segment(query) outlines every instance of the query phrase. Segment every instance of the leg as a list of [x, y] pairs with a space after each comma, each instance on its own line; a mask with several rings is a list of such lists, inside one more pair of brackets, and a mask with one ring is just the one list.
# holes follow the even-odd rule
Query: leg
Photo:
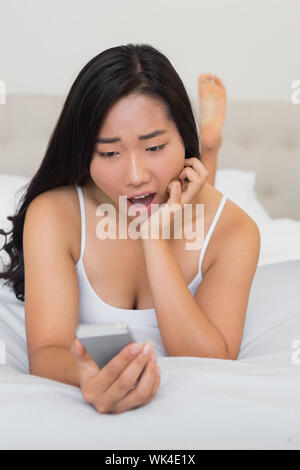
[[216, 75], [208, 74], [201, 74], [198, 78], [198, 88], [200, 111], [200, 128], [201, 148], [200, 146], [202, 161], [203, 163], [210, 173], [207, 182], [214, 186], [217, 167], [217, 160], [218, 152], [222, 142], [222, 130], [226, 112], [226, 92], [224, 84]]

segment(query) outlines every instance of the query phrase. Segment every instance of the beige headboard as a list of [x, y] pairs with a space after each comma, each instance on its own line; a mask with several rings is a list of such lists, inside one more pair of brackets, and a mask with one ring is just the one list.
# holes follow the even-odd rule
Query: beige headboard
[[[223, 142], [219, 156], [219, 168], [234, 168], [253, 171], [257, 174], [257, 183], [256, 190], [258, 198], [272, 217], [285, 217], [300, 220], [300, 105], [280, 102], [241, 102], [229, 101], [223, 136]], [[7, 95], [5, 106], [0, 104], [0, 173], [19, 174], [31, 177], [35, 173], [44, 155], [46, 146], [63, 104], [65, 97], [59, 96], [35, 95], [20, 95]], [[192, 101], [197, 119], [198, 109], [197, 99]]]

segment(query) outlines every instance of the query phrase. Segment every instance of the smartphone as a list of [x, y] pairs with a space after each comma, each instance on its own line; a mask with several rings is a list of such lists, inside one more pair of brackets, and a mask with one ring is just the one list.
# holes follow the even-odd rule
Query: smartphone
[[85, 325], [81, 325], [77, 328], [76, 333], [77, 338], [79, 339], [89, 354], [98, 366], [100, 368], [104, 367], [113, 357], [120, 353], [124, 347], [133, 342], [138, 342], [135, 338], [131, 330], [126, 322], [115, 322], [111, 323], [91, 324]]

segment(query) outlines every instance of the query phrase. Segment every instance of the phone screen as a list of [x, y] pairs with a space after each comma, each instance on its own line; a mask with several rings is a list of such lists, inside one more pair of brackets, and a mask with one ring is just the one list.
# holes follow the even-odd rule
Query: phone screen
[[82, 325], [77, 328], [77, 337], [98, 366], [100, 368], [104, 367], [111, 359], [121, 352], [124, 347], [133, 342], [137, 342], [127, 323], [120, 322], [116, 323], [93, 325]]

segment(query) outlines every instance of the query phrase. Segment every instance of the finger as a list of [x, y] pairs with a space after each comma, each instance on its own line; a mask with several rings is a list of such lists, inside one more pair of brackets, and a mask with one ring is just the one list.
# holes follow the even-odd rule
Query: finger
[[160, 379], [161, 373], [160, 368], [156, 360], [156, 376], [151, 393], [149, 398], [145, 403], [144, 401], [144, 405], [148, 404], [153, 398], [156, 395], [160, 385]]
[[158, 388], [157, 385], [157, 377], [158, 377], [156, 372], [157, 366], [156, 360], [154, 361], [149, 358], [145, 368], [139, 381], [136, 387], [128, 392], [126, 396], [116, 404], [113, 408], [113, 413], [119, 413], [123, 412], [127, 410], [136, 408], [140, 406], [143, 406], [151, 401], [153, 397], [153, 391]]
[[88, 353], [78, 338], [76, 338], [73, 342], [71, 346], [71, 351], [77, 360], [80, 385], [89, 378], [95, 376], [99, 372], [99, 368]]
[[187, 186], [190, 182], [188, 178], [185, 173], [179, 177], [179, 179], [181, 183], [182, 192], [184, 192], [186, 190]]
[[189, 158], [185, 158], [184, 162], [184, 166], [190, 166], [194, 168], [195, 170], [195, 171], [199, 172], [200, 175], [204, 169], [205, 170], [207, 169], [198, 157], [191, 157]]
[[207, 169], [204, 165], [199, 159], [195, 157], [190, 157], [192, 158], [185, 159], [184, 165], [188, 167], [192, 167], [200, 176], [201, 178], [205, 178], [205, 174], [207, 179], [209, 173]]
[[152, 346], [148, 354], [145, 354], [143, 349], [139, 354], [126, 368], [114, 383], [107, 389], [105, 393], [104, 400], [106, 400], [106, 407], [113, 408], [126, 396], [137, 382], [142, 375], [143, 371], [150, 359], [151, 355], [153, 352], [153, 343], [151, 342]]
[[[199, 175], [194, 169], [189, 167], [185, 167], [180, 174], [179, 177], [178, 177], [181, 182], [187, 181], [188, 183], [189, 184], [197, 182], [198, 178], [199, 180]], [[187, 192], [185, 191], [181, 192], [183, 193]]]
[[[106, 392], [109, 388], [118, 378], [126, 368], [130, 362], [134, 360], [140, 352], [142, 350], [142, 346], [137, 343], [131, 343], [124, 348], [123, 348], [119, 354], [118, 354], [105, 365], [101, 370], [101, 377], [99, 376], [95, 377], [95, 381], [94, 386], [97, 387], [97, 382], [99, 382], [99, 386], [103, 392]], [[132, 346], [137, 345], [137, 349], [132, 353]]]
[[[135, 390], [139, 387], [143, 388], [142, 379], [147, 379], [146, 375], [148, 372], [149, 376], [149, 382], [150, 386], [149, 391], [147, 385], [145, 388], [145, 392], [142, 391], [144, 390], [140, 390], [140, 396], [144, 397], [147, 393], [149, 394], [148, 398], [144, 399], [141, 403], [142, 407], [143, 406], [150, 402], [153, 398], [157, 392], [160, 385], [160, 369], [158, 365], [156, 359], [155, 362], [154, 369], [153, 367], [151, 371], [151, 365], [150, 363], [153, 361], [149, 361], [149, 368], [145, 370], [141, 380]], [[158, 368], [159, 372], [158, 374], [157, 370]], [[131, 393], [134, 391], [132, 389]], [[152, 384], [152, 389], [151, 386], [151, 382]]]
[[180, 203], [181, 201], [181, 186], [180, 181], [176, 180], [172, 180], [170, 184], [169, 183], [170, 190], [170, 194], [168, 202], [168, 205], [173, 204]]
[[131, 351], [132, 345], [138, 343], [131, 343], [124, 348], [123, 348], [121, 352], [110, 361], [101, 369], [98, 368], [98, 372], [94, 375], [90, 374], [90, 376], [87, 374], [79, 377], [83, 379], [81, 379], [80, 384], [85, 398], [89, 401], [93, 401], [98, 396], [102, 396], [111, 384], [122, 372], [130, 362], [139, 353]]
[[201, 168], [200, 172], [196, 170], [192, 167], [185, 167], [180, 174], [180, 176], [178, 177], [180, 181], [185, 181], [183, 180], [188, 179], [190, 184], [190, 182], [195, 182], [200, 179], [202, 179], [205, 175], [206, 174], [205, 169], [203, 171]]
[[150, 403], [157, 393], [160, 386], [161, 380], [160, 372], [158, 375], [156, 372], [156, 377], [155, 381], [151, 394], [151, 396], [148, 401], [147, 401], [143, 404], [145, 405], [149, 403]]
[[178, 186], [177, 185], [178, 180], [177, 179], [173, 179], [168, 185], [167, 189], [170, 194], [173, 191], [174, 187]]
[[190, 181], [186, 173], [185, 168], [184, 168], [179, 175], [178, 178], [181, 184], [181, 187], [182, 193], [186, 190], [187, 186], [190, 182]]
[[185, 191], [182, 192], [182, 196], [181, 198], [182, 204], [187, 204], [191, 202], [191, 201], [200, 191], [203, 187], [207, 178], [206, 172], [202, 174], [204, 175], [200, 175], [192, 168], [188, 167], [184, 169], [184, 173], [183, 174], [187, 176], [189, 178], [190, 182], [187, 187]]

